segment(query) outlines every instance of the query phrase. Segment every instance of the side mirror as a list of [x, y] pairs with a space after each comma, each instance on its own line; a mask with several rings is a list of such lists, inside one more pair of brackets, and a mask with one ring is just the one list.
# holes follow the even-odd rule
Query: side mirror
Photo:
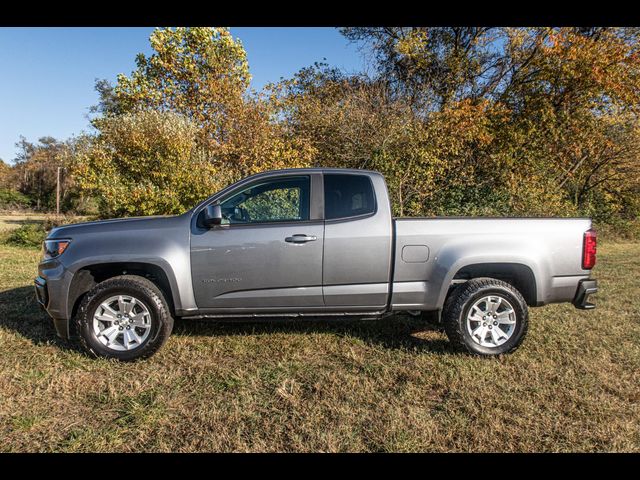
[[222, 221], [222, 213], [220, 204], [215, 204], [211, 205], [208, 205], [204, 211], [204, 215], [203, 222], [206, 227], [210, 228], [216, 225], [220, 225]]

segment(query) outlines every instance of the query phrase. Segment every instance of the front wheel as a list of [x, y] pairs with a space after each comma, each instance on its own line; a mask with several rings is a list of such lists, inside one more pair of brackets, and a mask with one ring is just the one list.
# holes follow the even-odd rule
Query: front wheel
[[528, 310], [525, 300], [517, 289], [504, 281], [491, 278], [475, 278], [459, 286], [446, 301], [443, 313], [443, 322], [448, 338], [456, 348], [476, 354], [492, 356], [511, 352], [518, 348], [524, 339], [528, 328]]
[[173, 320], [164, 296], [158, 287], [148, 279], [133, 275], [125, 275], [108, 279], [95, 286], [83, 299], [78, 309], [75, 320], [81, 343], [85, 350], [91, 355], [128, 361], [149, 357], [159, 349], [169, 336], [173, 327]]

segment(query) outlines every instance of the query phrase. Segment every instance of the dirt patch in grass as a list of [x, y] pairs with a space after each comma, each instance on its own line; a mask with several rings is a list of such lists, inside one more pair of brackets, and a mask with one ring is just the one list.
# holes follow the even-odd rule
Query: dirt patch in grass
[[601, 244], [595, 276], [601, 281], [596, 311], [584, 312], [563, 304], [531, 310], [531, 328], [525, 343], [515, 354], [491, 360], [451, 352], [445, 335], [435, 326], [404, 316], [373, 321], [327, 320], [244, 322], [177, 321], [175, 333], [155, 357], [132, 365], [88, 358], [71, 343], [57, 339], [51, 323], [35, 304], [31, 284], [40, 252], [11, 246], [0, 246], [0, 451], [523, 451], [640, 451], [640, 243]]

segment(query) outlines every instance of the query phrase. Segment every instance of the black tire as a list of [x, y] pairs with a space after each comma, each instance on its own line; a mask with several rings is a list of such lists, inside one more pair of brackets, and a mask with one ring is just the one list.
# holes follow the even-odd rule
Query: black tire
[[[124, 275], [108, 279], [96, 285], [92, 290], [87, 293], [81, 302], [75, 317], [75, 323], [82, 347], [90, 354], [97, 357], [112, 358], [122, 361], [132, 361], [150, 357], [166, 342], [173, 328], [174, 321], [164, 296], [160, 289], [152, 282], [146, 278], [134, 275]], [[93, 329], [93, 315], [102, 302], [114, 295], [125, 295], [132, 296], [142, 301], [148, 310], [151, 324], [149, 336], [139, 345], [131, 350], [117, 351], [107, 347], [98, 339]]]
[[[446, 300], [442, 317], [445, 331], [451, 343], [456, 349], [478, 355], [493, 356], [512, 352], [517, 349], [525, 338], [528, 328], [528, 310], [526, 302], [518, 290], [511, 285], [503, 281], [491, 278], [476, 278], [465, 283], [456, 288]], [[515, 324], [513, 332], [506, 342], [493, 347], [484, 346], [473, 339], [467, 328], [467, 315], [476, 301], [488, 295], [501, 297], [509, 302], [513, 308], [515, 315]]]

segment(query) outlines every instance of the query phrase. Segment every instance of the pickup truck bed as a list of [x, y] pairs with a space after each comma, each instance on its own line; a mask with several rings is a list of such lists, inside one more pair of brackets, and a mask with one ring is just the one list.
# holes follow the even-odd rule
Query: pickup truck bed
[[591, 228], [591, 220], [580, 218], [444, 218], [399, 218], [394, 221], [396, 242], [395, 249], [395, 264], [391, 305], [394, 310], [436, 310], [441, 308], [448, 290], [442, 287], [451, 285], [454, 280], [464, 280], [475, 277], [481, 271], [482, 275], [494, 278], [510, 277], [518, 286], [530, 306], [541, 306], [549, 303], [569, 302], [574, 299], [579, 281], [589, 279], [590, 271], [582, 269], [581, 263], [584, 232]]

